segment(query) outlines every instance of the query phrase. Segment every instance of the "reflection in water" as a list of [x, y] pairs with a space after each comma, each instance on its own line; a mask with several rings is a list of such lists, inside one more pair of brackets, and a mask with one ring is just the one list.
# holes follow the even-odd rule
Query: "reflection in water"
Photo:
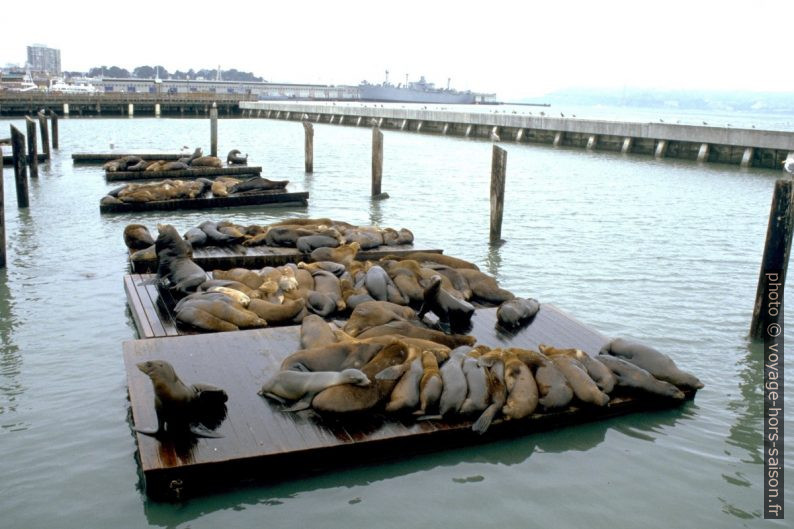
[[460, 476], [451, 479], [456, 483], [468, 483], [482, 481], [484, 476], [467, 474], [465, 465], [478, 464], [509, 466], [524, 464], [534, 453], [586, 452], [604, 443], [608, 430], [644, 432], [639, 438], [653, 442], [661, 431], [674, 426], [682, 420], [695, 418], [694, 402], [688, 402], [678, 408], [630, 415], [534, 435], [520, 436], [511, 439], [447, 450], [441, 452], [413, 457], [408, 459], [336, 472], [329, 472], [311, 477], [258, 488], [247, 488], [196, 499], [177, 506], [145, 500], [144, 508], [149, 524], [165, 527], [177, 527], [214, 511], [241, 510], [254, 505], [281, 505], [303, 494], [327, 489], [365, 487], [377, 482], [405, 477], [445, 467], [452, 468], [463, 465]]
[[19, 425], [12, 423], [14, 414], [17, 408], [17, 398], [23, 393], [24, 389], [18, 378], [22, 367], [22, 360], [19, 348], [14, 339], [14, 329], [19, 325], [13, 311], [14, 307], [14, 301], [8, 286], [8, 269], [0, 269], [0, 416], [4, 416], [0, 425], [1, 430], [16, 430], [21, 429]]
[[[736, 419], [730, 428], [730, 434], [726, 442], [729, 446], [741, 449], [743, 453], [732, 459], [741, 463], [759, 466], [758, 473], [761, 474], [760, 466], [763, 465], [763, 437], [758, 433], [763, 431], [762, 419], [764, 410], [763, 389], [764, 344], [759, 341], [749, 341], [747, 345], [747, 354], [743, 356], [739, 362], [738, 369], [740, 398], [728, 401], [727, 406], [735, 415]], [[724, 498], [720, 498], [723, 504], [723, 512], [744, 519], [762, 517], [762, 512], [757, 508], [755, 498], [750, 499], [749, 504], [753, 506], [753, 510], [749, 512], [736, 506]], [[751, 480], [740, 470], [736, 470], [733, 474], [723, 473], [722, 478], [729, 484], [746, 489], [752, 486]]]
[[488, 251], [485, 261], [487, 273], [499, 279], [499, 272], [502, 265], [502, 261], [501, 248], [504, 244], [500, 242], [500, 243], [489, 244]]
[[381, 200], [370, 199], [370, 203], [369, 212], [369, 217], [370, 225], [375, 226], [381, 226], [383, 223], [383, 215], [381, 205]]

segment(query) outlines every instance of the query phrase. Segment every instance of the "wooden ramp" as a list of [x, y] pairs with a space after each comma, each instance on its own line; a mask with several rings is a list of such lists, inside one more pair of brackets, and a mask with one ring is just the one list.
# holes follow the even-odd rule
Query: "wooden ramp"
[[101, 164], [127, 156], [136, 156], [144, 160], [155, 160], [176, 161], [180, 158], [190, 156], [190, 154], [170, 153], [154, 153], [116, 152], [109, 153], [72, 153], [72, 159], [74, 164]]
[[254, 206], [304, 206], [308, 204], [309, 192], [285, 192], [283, 189], [265, 192], [249, 193], [225, 197], [182, 199], [133, 203], [107, 204], [100, 204], [100, 213], [120, 213], [190, 209], [200, 209], [223, 208]]
[[[221, 269], [227, 270], [238, 267], [256, 269], [266, 266], [279, 266], [289, 263], [310, 262], [309, 254], [302, 253], [295, 248], [279, 247], [272, 247], [264, 245], [248, 247], [237, 244], [223, 247], [213, 246], [197, 247], [193, 249], [193, 261], [206, 270]], [[406, 245], [384, 246], [358, 252], [355, 259], [362, 260], [378, 259], [389, 255], [398, 255], [414, 252], [443, 253], [442, 249], [423, 249], [413, 244]], [[130, 259], [130, 270], [134, 273], [151, 273], [156, 272], [157, 264], [156, 259]]]
[[164, 171], [127, 171], [105, 172], [105, 178], [107, 182], [133, 181], [146, 180], [180, 179], [213, 178], [219, 176], [244, 176], [249, 177], [261, 175], [262, 166], [232, 166], [219, 168], [211, 167], [199, 167], [182, 170]]
[[[448, 421], [419, 421], [374, 413], [357, 417], [321, 417], [313, 412], [283, 413], [256, 393], [265, 379], [279, 368], [282, 359], [299, 348], [299, 326], [203, 335], [160, 338], [124, 342], [123, 348], [133, 423], [147, 429], [156, 425], [151, 381], [135, 367], [138, 362], [162, 359], [171, 363], [182, 380], [189, 384], [204, 383], [222, 387], [228, 394], [227, 415], [216, 431], [224, 437], [216, 439], [199, 438], [186, 441], [160, 440], [136, 433], [139, 458], [148, 495], [155, 499], [176, 500], [245, 480], [269, 481], [295, 477], [318, 471], [401, 457], [570, 425], [637, 411], [675, 406], [681, 403], [646, 396], [616, 395], [605, 408], [575, 407], [552, 413], [538, 413], [519, 421], [496, 421], [484, 436], [471, 432], [471, 418]], [[539, 343], [553, 344], [559, 347], [576, 347], [595, 355], [608, 338], [582, 325], [551, 305], [544, 304], [532, 323], [517, 333], [505, 333], [495, 328], [495, 309], [480, 309], [475, 314], [472, 333], [485, 345], [536, 348]]]

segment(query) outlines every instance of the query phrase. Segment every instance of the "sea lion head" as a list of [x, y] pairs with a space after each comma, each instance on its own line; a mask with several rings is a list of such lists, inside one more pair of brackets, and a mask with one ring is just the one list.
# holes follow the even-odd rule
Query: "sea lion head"
[[143, 362], [136, 364], [137, 368], [152, 379], [158, 378], [164, 381], [175, 381], [177, 378], [175, 371], [170, 363], [162, 360], [152, 360]]
[[354, 369], [346, 369], [341, 372], [342, 378], [346, 380], [347, 383], [353, 384], [359, 386], [367, 386], [371, 383], [367, 375], [358, 369]]

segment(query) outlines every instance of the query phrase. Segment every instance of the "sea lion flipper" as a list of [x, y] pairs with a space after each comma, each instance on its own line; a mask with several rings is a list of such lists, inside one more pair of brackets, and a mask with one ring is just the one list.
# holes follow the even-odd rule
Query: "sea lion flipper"
[[491, 404], [480, 416], [475, 422], [472, 426], [472, 430], [477, 433], [481, 435], [485, 433], [489, 428], [494, 417], [496, 413], [501, 407]]
[[141, 434], [149, 436], [156, 437], [161, 433], [160, 429], [147, 429], [136, 427], [132, 428], [137, 432]]
[[287, 405], [287, 401], [281, 397], [273, 393], [269, 392], [262, 392], [260, 389], [259, 395], [263, 397], [268, 398], [277, 402], [283, 405]]
[[292, 406], [286, 407], [281, 410], [283, 412], [295, 412], [307, 409], [311, 406], [311, 403], [315, 395], [316, 394], [311, 392], [305, 394], [300, 400], [296, 401]]
[[190, 424], [190, 431], [193, 435], [197, 437], [210, 438], [220, 438], [224, 437], [224, 436], [207, 428], [200, 424]]

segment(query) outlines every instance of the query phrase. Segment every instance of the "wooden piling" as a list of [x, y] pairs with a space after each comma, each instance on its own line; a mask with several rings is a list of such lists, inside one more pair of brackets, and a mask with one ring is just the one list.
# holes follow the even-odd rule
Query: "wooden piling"
[[381, 190], [383, 162], [383, 135], [378, 126], [372, 128], [372, 171], [371, 194], [373, 198], [383, 198]]
[[6, 268], [6, 251], [5, 228], [4, 201], [3, 156], [0, 156], [0, 268]]
[[212, 106], [210, 110], [211, 130], [211, 156], [217, 157], [217, 131], [218, 111], [216, 102], [213, 102]]
[[33, 179], [38, 177], [38, 162], [37, 147], [36, 128], [36, 124], [34, 120], [28, 116], [26, 116], [27, 136], [27, 161], [30, 167], [30, 175]]
[[313, 173], [313, 126], [307, 119], [302, 122], [304, 128], [305, 136], [305, 173]]
[[47, 118], [44, 110], [43, 109], [39, 111], [38, 116], [39, 125], [41, 140], [42, 148], [42, 152], [44, 153], [47, 160], [51, 159], [50, 145], [49, 138], [49, 131], [48, 127]]
[[50, 112], [52, 135], [52, 149], [59, 149], [58, 126], [58, 117], [56, 112], [51, 110]]
[[494, 144], [492, 154], [492, 166], [491, 175], [490, 198], [491, 211], [490, 212], [490, 242], [493, 244], [501, 241], [501, 229], [503, 216], [506, 168], [506, 151]]
[[[794, 196], [794, 182], [790, 179], [779, 179], [775, 184], [771, 206], [767, 231], [750, 331], [750, 337], [754, 339], [763, 339], [770, 324], [782, 321], [783, 306], [782, 301], [794, 227]], [[776, 294], [775, 299], [766, 299], [769, 292], [773, 290], [772, 285]], [[778, 307], [765, 301], [781, 301]]]
[[25, 146], [25, 139], [23, 134], [13, 126], [11, 126], [12, 152], [14, 167], [17, 201], [19, 208], [26, 208], [29, 206]]

